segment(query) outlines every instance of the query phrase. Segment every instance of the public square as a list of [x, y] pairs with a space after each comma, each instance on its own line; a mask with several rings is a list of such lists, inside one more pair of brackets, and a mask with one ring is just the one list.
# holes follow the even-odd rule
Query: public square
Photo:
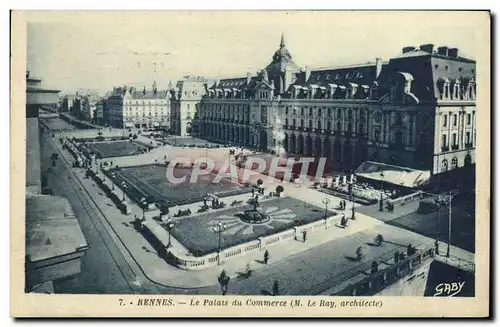
[[185, 178], [183, 182], [177, 183], [167, 178], [167, 166], [163, 164], [152, 164], [148, 165], [114, 168], [108, 170], [108, 174], [118, 186], [124, 181], [127, 185], [127, 193], [136, 194], [134, 198], [139, 201], [142, 197], [149, 198], [155, 202], [159, 202], [169, 205], [177, 205], [201, 201], [208, 194], [214, 194], [220, 197], [251, 192], [250, 189], [240, 184], [232, 182], [229, 178], [222, 178], [219, 182], [213, 183], [217, 176], [213, 173], [206, 174], [198, 176], [192, 184], [191, 179], [192, 167], [176, 167], [172, 169], [173, 176], [178, 179]]
[[103, 158], [108, 158], [126, 156], [130, 156], [138, 154], [147, 151], [147, 147], [137, 142], [131, 141], [101, 141], [99, 142], [89, 142], [85, 143], [86, 147], [87, 147], [93, 152], [100, 155], [102, 159]]
[[[288, 197], [264, 200], [260, 204], [258, 210], [267, 216], [268, 220], [258, 223], [247, 222], [243, 219], [244, 211], [253, 208], [249, 205], [242, 205], [237, 207], [214, 211], [177, 220], [175, 227], [172, 231], [173, 235], [196, 256], [201, 256], [218, 250], [218, 235], [212, 230], [219, 222], [227, 225], [221, 236], [222, 240], [221, 248], [225, 249], [261, 237], [275, 234], [294, 227], [325, 218], [325, 210], [297, 199]], [[334, 215], [330, 210], [328, 215]]]

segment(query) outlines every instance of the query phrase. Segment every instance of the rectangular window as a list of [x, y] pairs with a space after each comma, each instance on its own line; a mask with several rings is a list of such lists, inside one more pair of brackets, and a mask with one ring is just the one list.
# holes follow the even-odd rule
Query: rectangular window
[[318, 108], [318, 115], [316, 116], [321, 117], [321, 110], [322, 109]]
[[464, 143], [469, 144], [470, 144], [470, 138], [471, 134], [470, 132], [466, 132], [466, 142]]
[[285, 114], [288, 115], [289, 111], [289, 107], [286, 107], [285, 110]]
[[443, 127], [447, 127], [447, 119], [448, 115], [446, 114], [444, 115], [443, 116]]
[[285, 126], [288, 126], [288, 118], [285, 118]]
[[467, 114], [467, 125], [471, 125], [471, 114], [469, 114], [471, 113]]
[[453, 145], [457, 145], [457, 134], [452, 134], [452, 143]]
[[443, 134], [442, 137], [442, 147], [446, 147], [447, 145], [447, 139], [446, 134]]
[[453, 126], [456, 127], [457, 125], [457, 116], [455, 113], [453, 116]]

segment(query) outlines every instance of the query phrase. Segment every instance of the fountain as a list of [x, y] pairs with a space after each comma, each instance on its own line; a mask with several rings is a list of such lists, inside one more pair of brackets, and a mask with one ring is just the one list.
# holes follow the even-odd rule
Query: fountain
[[266, 223], [270, 221], [270, 216], [260, 211], [258, 208], [260, 205], [258, 198], [258, 194], [257, 196], [251, 199], [254, 200], [250, 203], [254, 206], [253, 207], [252, 209], [248, 209], [246, 210], [242, 213], [237, 214], [236, 216], [240, 218], [240, 220], [246, 223], [255, 224], [259, 224]]

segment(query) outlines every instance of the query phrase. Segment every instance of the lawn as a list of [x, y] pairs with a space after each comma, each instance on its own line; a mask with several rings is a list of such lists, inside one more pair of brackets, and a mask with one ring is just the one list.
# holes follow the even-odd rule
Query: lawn
[[220, 221], [227, 224], [227, 228], [222, 235], [222, 248], [227, 248], [265, 236], [280, 232], [295, 226], [299, 223], [302, 224], [313, 222], [324, 218], [324, 210], [318, 207], [294, 198], [286, 197], [282, 198], [275, 198], [261, 202], [260, 210], [269, 215], [271, 219], [268, 222], [260, 224], [252, 224], [244, 222], [236, 215], [251, 207], [246, 205], [239, 207], [231, 208], [223, 210], [217, 210], [198, 216], [182, 218], [175, 222], [175, 227], [172, 232], [175, 237], [192, 253], [196, 256], [200, 256], [217, 251], [218, 245], [218, 234], [214, 233], [212, 227]]
[[102, 158], [106, 158], [124, 156], [129, 156], [139, 154], [143, 151], [147, 151], [147, 147], [143, 145], [136, 142], [124, 141], [106, 141], [102, 142], [86, 143], [86, 146], [92, 151], [101, 154]]
[[212, 183], [217, 175], [211, 174], [199, 176], [195, 183], [190, 183], [191, 175], [191, 168], [175, 168], [173, 172], [174, 177], [179, 178], [186, 177], [185, 181], [181, 183], [175, 183], [167, 179], [166, 166], [158, 164], [147, 165], [130, 167], [116, 168], [109, 171], [116, 173], [114, 178], [118, 186], [123, 180], [130, 186], [126, 189], [136, 201], [143, 197], [152, 197], [154, 202], [162, 202], [169, 206], [179, 205], [201, 201], [209, 192], [221, 197], [251, 192], [250, 189], [225, 178], [221, 179], [219, 183]]

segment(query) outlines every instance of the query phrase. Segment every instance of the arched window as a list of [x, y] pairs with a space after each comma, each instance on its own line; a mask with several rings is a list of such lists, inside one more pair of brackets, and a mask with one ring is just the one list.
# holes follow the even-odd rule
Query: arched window
[[445, 159], [443, 159], [441, 163], [441, 171], [444, 172], [448, 170], [448, 161]]
[[464, 165], [471, 165], [472, 161], [471, 155], [469, 154], [467, 154], [464, 159]]
[[458, 159], [455, 157], [454, 157], [451, 162], [451, 169], [459, 168], [458, 167]]

